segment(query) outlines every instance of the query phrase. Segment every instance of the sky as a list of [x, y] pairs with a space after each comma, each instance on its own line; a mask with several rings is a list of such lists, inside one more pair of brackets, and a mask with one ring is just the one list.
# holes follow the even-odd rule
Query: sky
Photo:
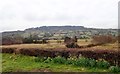
[[37, 27], [44, 26], [62, 26], [66, 25], [77, 26], [81, 26], [93, 28], [118, 28], [118, 4], [119, 0], [0, 0], [0, 32], [6, 31], [10, 31], [23, 30], [27, 28]]

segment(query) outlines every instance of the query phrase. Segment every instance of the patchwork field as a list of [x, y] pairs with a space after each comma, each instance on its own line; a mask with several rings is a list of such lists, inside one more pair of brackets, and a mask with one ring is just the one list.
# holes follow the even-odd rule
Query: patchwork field
[[[64, 64], [60, 64], [48, 62], [49, 63], [41, 62], [35, 62], [33, 59], [37, 57], [47, 57], [54, 58], [58, 56], [60, 56], [66, 58], [75, 57], [77, 58], [82, 57], [89, 58], [97, 60], [105, 60], [111, 65], [109, 66], [114, 66], [119, 65], [120, 67], [120, 51], [118, 49], [118, 45], [117, 43], [111, 44], [98, 45], [98, 46], [82, 48], [66, 48], [64, 43], [63, 42], [59, 43], [55, 40], [50, 40], [49, 43], [45, 44], [24, 44], [6, 45], [0, 46], [0, 47], [2, 50], [2, 55], [1, 53], [3, 60], [2, 59], [3, 70], [1, 71], [6, 72], [17, 72], [21, 71], [26, 72], [26, 71], [39, 72], [71, 72], [69, 71], [76, 72], [109, 72], [112, 70], [110, 69], [104, 69], [96, 67], [90, 68], [92, 67], [80, 66], [68, 65]], [[81, 46], [85, 46], [91, 44], [91, 41], [89, 40], [78, 40], [78, 44]]]

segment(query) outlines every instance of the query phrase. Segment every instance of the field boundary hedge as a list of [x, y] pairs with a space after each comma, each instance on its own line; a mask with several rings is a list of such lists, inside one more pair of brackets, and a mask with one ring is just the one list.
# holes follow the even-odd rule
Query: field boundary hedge
[[96, 60], [103, 59], [107, 61], [112, 65], [119, 65], [120, 67], [120, 51], [113, 50], [109, 50], [97, 49], [95, 50], [91, 48], [85, 49], [87, 50], [77, 49], [71, 49], [73, 48], [65, 49], [44, 49], [30, 48], [2, 48], [2, 53], [11, 53], [20, 54], [32, 56], [36, 56], [49, 57], [54, 57], [52, 58], [59, 56], [67, 58], [71, 57], [75, 57], [79, 58], [81, 56], [88, 58], [94, 59]]

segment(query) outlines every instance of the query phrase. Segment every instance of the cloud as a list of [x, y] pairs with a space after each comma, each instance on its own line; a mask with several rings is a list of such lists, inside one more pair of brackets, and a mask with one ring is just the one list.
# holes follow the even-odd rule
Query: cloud
[[118, 5], [117, 5], [119, 0], [1, 0], [0, 3], [0, 22], [1, 28], [0, 26], [0, 31], [11, 30], [22, 30], [26, 28], [33, 27], [45, 26], [45, 25], [49, 26], [50, 25], [82, 25], [88, 27], [108, 28], [117, 28], [118, 22], [117, 24], [118, 18]]

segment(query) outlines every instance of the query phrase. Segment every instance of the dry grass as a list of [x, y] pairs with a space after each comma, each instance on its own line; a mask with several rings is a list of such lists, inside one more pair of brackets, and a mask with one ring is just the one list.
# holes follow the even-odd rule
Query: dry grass
[[[62, 39], [62, 43], [57, 43], [57, 40], [49, 40], [49, 43], [47, 44], [18, 44], [10, 45], [6, 45], [0, 46], [1, 49], [1, 47], [6, 48], [43, 48], [44, 49], [48, 48], [51, 49], [49, 48], [53, 49], [62, 48], [66, 48], [65, 44], [64, 44]], [[96, 48], [99, 49], [97, 48], [102, 49], [118, 49], [118, 43], [113, 43], [115, 44], [107, 44], [93, 47], [90, 48]], [[79, 39], [78, 42], [79, 47], [80, 46], [84, 46], [90, 44], [91, 44], [91, 40], [89, 38], [87, 41], [84, 39]]]
[[78, 41], [78, 45], [82, 46], [86, 45], [91, 44], [91, 39], [79, 39]]
[[8, 45], [0, 46], [0, 47], [5, 48], [3, 47], [8, 48], [67, 48], [62, 44], [57, 45], [59, 44], [17, 44], [15, 45]]
[[118, 50], [119, 48], [119, 47], [118, 43], [113, 43], [111, 44], [106, 44], [98, 46], [92, 47], [93, 48], [106, 49], [111, 49]]

